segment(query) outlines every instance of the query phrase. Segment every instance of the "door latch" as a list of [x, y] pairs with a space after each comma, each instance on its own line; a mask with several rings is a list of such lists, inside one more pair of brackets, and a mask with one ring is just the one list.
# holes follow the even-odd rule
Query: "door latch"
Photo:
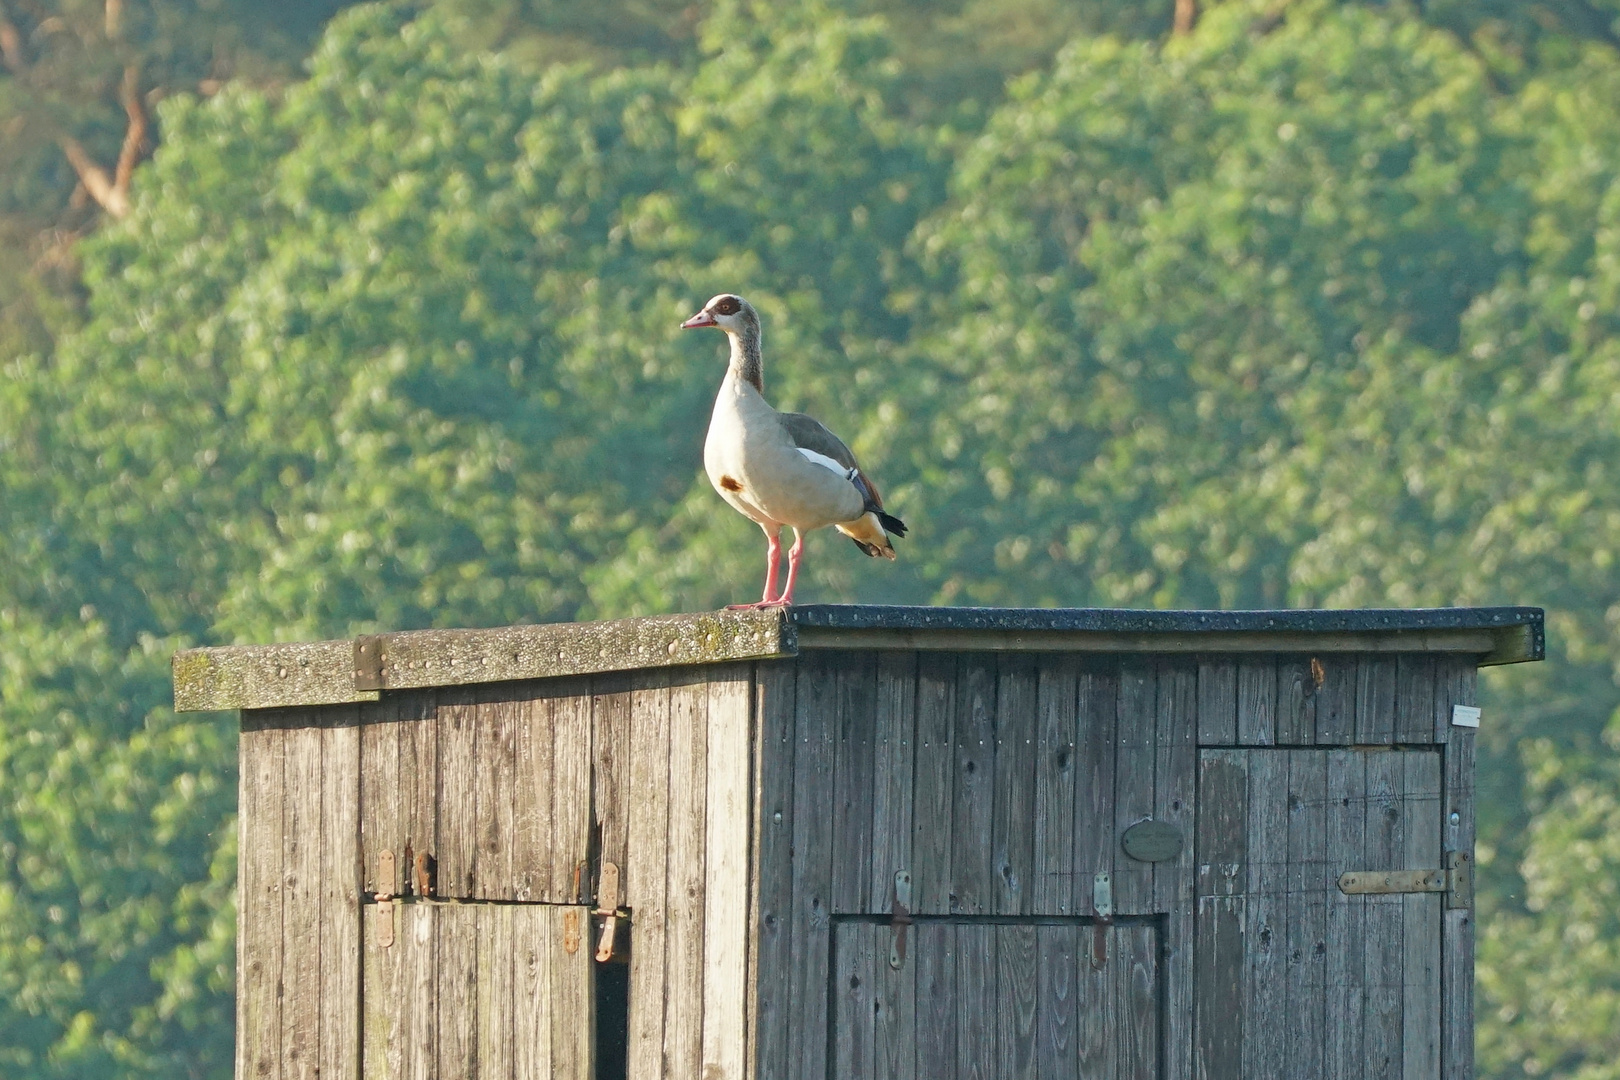
[[1450, 909], [1467, 909], [1472, 907], [1473, 893], [1472, 858], [1467, 851], [1446, 852], [1445, 868], [1405, 870], [1350, 871], [1340, 875], [1337, 882], [1339, 890], [1346, 895], [1374, 895], [1440, 893], [1446, 894], [1446, 907]]
[[603, 921], [595, 954], [596, 961], [605, 963], [613, 958], [618, 925], [621, 920], [627, 918], [628, 912], [620, 906], [620, 871], [617, 865], [611, 862], [603, 862], [597, 892], [597, 909], [592, 913]]
[[889, 961], [890, 967], [897, 971], [903, 967], [906, 956], [906, 939], [907, 929], [914, 921], [910, 910], [911, 898], [911, 876], [908, 871], [900, 870], [894, 874], [894, 892], [891, 910], [891, 924], [893, 931]]
[[1091, 961], [1094, 971], [1106, 968], [1108, 953], [1108, 937], [1112, 928], [1114, 909], [1112, 894], [1111, 875], [1105, 871], [1099, 871], [1094, 874], [1093, 903], [1096, 919], [1093, 928], [1093, 943]]

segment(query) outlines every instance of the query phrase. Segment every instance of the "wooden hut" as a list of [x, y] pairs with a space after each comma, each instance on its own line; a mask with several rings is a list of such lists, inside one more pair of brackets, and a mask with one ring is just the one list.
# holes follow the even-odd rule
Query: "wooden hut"
[[1542, 657], [1543, 613], [1526, 608], [1381, 611], [1171, 612], [810, 606], [580, 624], [405, 632], [334, 642], [191, 650], [174, 658], [177, 709], [241, 709], [237, 1076], [756, 1080], [1014, 1080], [1472, 1076], [1472, 861], [1475, 668]]

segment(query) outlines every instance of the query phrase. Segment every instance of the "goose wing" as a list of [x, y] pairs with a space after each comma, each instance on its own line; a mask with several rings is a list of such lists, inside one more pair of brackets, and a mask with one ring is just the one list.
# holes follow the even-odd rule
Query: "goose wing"
[[812, 455], [827, 459], [853, 474], [850, 478], [874, 509], [881, 510], [883, 505], [880, 493], [862, 470], [851, 450], [825, 426], [810, 416], [798, 413], [779, 413], [779, 417], [790, 440], [799, 451], [812, 460], [817, 460]]

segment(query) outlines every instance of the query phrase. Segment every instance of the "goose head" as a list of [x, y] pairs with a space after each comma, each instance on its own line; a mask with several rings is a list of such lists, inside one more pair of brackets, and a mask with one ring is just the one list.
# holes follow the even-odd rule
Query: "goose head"
[[709, 300], [700, 311], [681, 324], [683, 329], [711, 327], [719, 328], [732, 335], [747, 335], [749, 331], [757, 332], [759, 324], [758, 316], [755, 310], [746, 300], [734, 294], [719, 294]]

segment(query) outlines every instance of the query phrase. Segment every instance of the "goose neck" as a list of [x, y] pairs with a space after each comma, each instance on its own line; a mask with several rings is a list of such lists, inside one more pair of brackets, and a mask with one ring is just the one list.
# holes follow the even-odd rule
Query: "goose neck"
[[760, 335], [757, 327], [744, 327], [741, 331], [729, 333], [731, 349], [730, 369], [737, 377], [750, 384], [763, 394], [763, 384]]

